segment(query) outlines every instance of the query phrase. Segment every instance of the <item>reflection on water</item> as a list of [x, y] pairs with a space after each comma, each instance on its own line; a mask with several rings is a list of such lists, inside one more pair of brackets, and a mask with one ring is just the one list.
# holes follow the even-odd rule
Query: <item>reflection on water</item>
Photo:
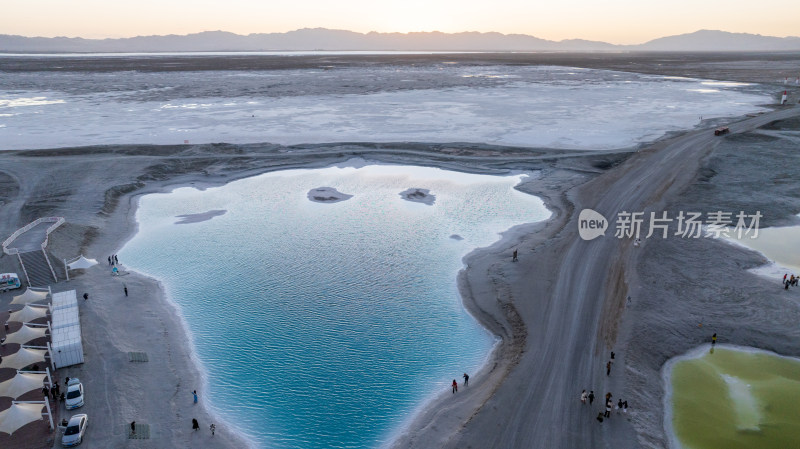
[[674, 362], [669, 380], [671, 384], [672, 429], [682, 447], [696, 449], [745, 449], [749, 448], [772, 449], [796, 447], [800, 434], [800, 361], [761, 351], [744, 351], [718, 347], [714, 352], [699, 353], [697, 357]]
[[[138, 214], [139, 232], [119, 254], [132, 268], [159, 277], [181, 310], [190, 329], [198, 356], [208, 373], [210, 403], [221, 415], [251, 436], [261, 448], [363, 448], [379, 446], [428, 397], [444, 390], [465, 372], [474, 373], [489, 353], [493, 340], [461, 306], [455, 275], [462, 266], [461, 258], [474, 248], [498, 241], [498, 233], [518, 224], [542, 220], [549, 215], [539, 199], [513, 189], [522, 176], [498, 177], [470, 175], [418, 167], [372, 166], [276, 172], [202, 191], [188, 188], [142, 197]], [[307, 200], [309, 190], [326, 186], [354, 196], [346, 201], [322, 204]], [[428, 189], [437, 197], [433, 206], [404, 200], [398, 193], [410, 188]], [[228, 212], [187, 224], [175, 225], [176, 217], [218, 210]]]

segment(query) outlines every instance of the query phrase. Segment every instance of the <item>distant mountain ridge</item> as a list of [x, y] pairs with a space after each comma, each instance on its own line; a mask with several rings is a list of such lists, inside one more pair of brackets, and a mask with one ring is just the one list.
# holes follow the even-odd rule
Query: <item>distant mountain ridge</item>
[[384, 33], [372, 32], [366, 33], [320, 28], [306, 28], [283, 33], [263, 33], [243, 35], [222, 31], [209, 31], [185, 35], [144, 36], [113, 39], [93, 39], [58, 37], [53, 38], [0, 35], [0, 52], [140, 52], [275, 51], [460, 51], [551, 51], [555, 52], [652, 51], [696, 52], [701, 51], [800, 51], [800, 37], [777, 37], [709, 30], [702, 30], [692, 33], [658, 38], [639, 45], [617, 45], [603, 42], [577, 39], [553, 41], [522, 34], [505, 34], [494, 32], [476, 32], [444, 33], [440, 32]]

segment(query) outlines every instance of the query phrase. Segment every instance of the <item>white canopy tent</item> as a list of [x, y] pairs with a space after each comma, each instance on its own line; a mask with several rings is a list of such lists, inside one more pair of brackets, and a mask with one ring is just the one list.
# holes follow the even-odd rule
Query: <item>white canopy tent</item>
[[76, 259], [72, 261], [66, 263], [69, 270], [79, 269], [83, 269], [88, 268], [99, 263], [94, 259], [89, 259], [81, 255]]
[[9, 397], [16, 399], [20, 396], [30, 391], [41, 389], [44, 385], [44, 381], [48, 374], [33, 374], [22, 372], [18, 372], [13, 378], [1, 383], [0, 384], [0, 397]]
[[98, 263], [95, 259], [89, 259], [81, 255], [79, 257], [70, 262], [64, 260], [65, 270], [67, 281], [69, 281], [69, 270], [80, 269], [85, 269], [95, 265]]
[[22, 345], [38, 338], [44, 337], [47, 331], [47, 327], [32, 327], [24, 324], [18, 331], [9, 334], [8, 333], [4, 344], [12, 344], [14, 343]]
[[[6, 433], [10, 435], [20, 428], [32, 422], [39, 420], [43, 420], [43, 415], [48, 415], [50, 420], [50, 427], [53, 428], [52, 417], [48, 401], [34, 401], [18, 402], [14, 401], [9, 409], [0, 412], [0, 432]], [[47, 412], [43, 412], [43, 408], [47, 408]]]
[[2, 362], [0, 362], [0, 368], [6, 368], [21, 369], [35, 363], [40, 363], [45, 362], [45, 355], [48, 350], [32, 349], [21, 347], [16, 353], [3, 357]]
[[46, 317], [47, 313], [47, 307], [38, 307], [27, 304], [21, 310], [11, 313], [8, 322], [29, 322], [35, 320], [39, 318]]
[[26, 304], [46, 300], [49, 294], [49, 291], [37, 290], [33, 290], [32, 288], [28, 287], [24, 293], [20, 295], [14, 296], [10, 304]]

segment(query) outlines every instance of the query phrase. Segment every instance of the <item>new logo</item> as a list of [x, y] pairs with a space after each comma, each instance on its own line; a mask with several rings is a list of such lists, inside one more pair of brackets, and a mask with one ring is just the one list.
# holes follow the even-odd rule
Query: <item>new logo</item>
[[579, 230], [579, 234], [582, 239], [589, 241], [605, 234], [605, 232], [608, 227], [608, 220], [601, 214], [591, 209], [584, 209], [580, 212], [578, 222]]

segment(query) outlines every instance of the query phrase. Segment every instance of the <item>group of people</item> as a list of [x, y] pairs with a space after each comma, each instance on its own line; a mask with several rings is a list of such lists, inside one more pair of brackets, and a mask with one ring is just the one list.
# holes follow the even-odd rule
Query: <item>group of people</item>
[[[611, 412], [614, 407], [614, 404], [612, 398], [612, 393], [608, 392], [605, 397], [605, 410], [598, 413], [597, 420], [602, 423], [604, 419], [607, 419], [611, 417]], [[585, 405], [588, 401], [590, 407], [594, 401], [595, 397], [594, 391], [591, 389], [589, 393], [584, 389], [580, 396], [581, 403]], [[616, 406], [618, 413], [627, 413], [628, 403], [620, 398], [617, 403]], [[606, 365], [606, 372], [607, 376], [610, 376], [611, 368], [615, 360], [615, 354], [612, 350], [610, 353], [610, 358]]]
[[[195, 432], [196, 431], [200, 429], [199, 423], [196, 418], [192, 418], [192, 428]], [[196, 404], [198, 403], [198, 395], [196, 390], [193, 390], [192, 393], [193, 399], [193, 403]], [[209, 428], [213, 437], [215, 434], [216, 427], [214, 423], [211, 423], [209, 427]]]
[[118, 255], [112, 255], [107, 258], [109, 266], [114, 266], [119, 264], [119, 262], [117, 256]]
[[610, 376], [611, 368], [615, 358], [615, 353], [612, 351], [610, 354], [610, 358], [606, 366], [607, 376]]
[[[598, 413], [597, 420], [602, 423], [607, 418], [611, 418], [611, 412], [614, 406], [612, 398], [613, 394], [609, 391], [606, 395], [605, 410]], [[586, 390], [583, 390], [580, 397], [581, 404], [586, 404], [588, 399], [589, 406], [593, 403], [595, 396], [593, 390], [592, 390], [587, 394]], [[616, 406], [618, 413], [627, 413], [628, 403], [620, 398], [618, 401]]]
[[[458, 384], [456, 380], [457, 379], [453, 379], [452, 384], [452, 393], [455, 394], [458, 390]], [[464, 381], [464, 387], [468, 386], [469, 379], [469, 375], [465, 372], [462, 377], [463, 377]]]
[[[49, 397], [54, 401], [59, 400], [64, 403], [65, 399], [65, 393], [61, 392], [59, 383], [56, 381], [50, 389], [46, 385], [41, 389], [45, 399]], [[67, 380], [68, 383], [68, 377]]]
[[800, 277], [797, 276], [793, 274], [787, 279], [788, 273], [786, 273], [783, 278], [784, 290], [788, 290], [790, 286], [794, 286], [796, 287], [800, 281]]
[[[200, 426], [199, 427], [199, 423], [196, 418], [192, 418], [192, 429], [195, 431], [199, 430]], [[215, 435], [216, 427], [214, 423], [211, 423], [209, 427], [210, 432], [211, 430], [211, 435], [213, 436]]]

